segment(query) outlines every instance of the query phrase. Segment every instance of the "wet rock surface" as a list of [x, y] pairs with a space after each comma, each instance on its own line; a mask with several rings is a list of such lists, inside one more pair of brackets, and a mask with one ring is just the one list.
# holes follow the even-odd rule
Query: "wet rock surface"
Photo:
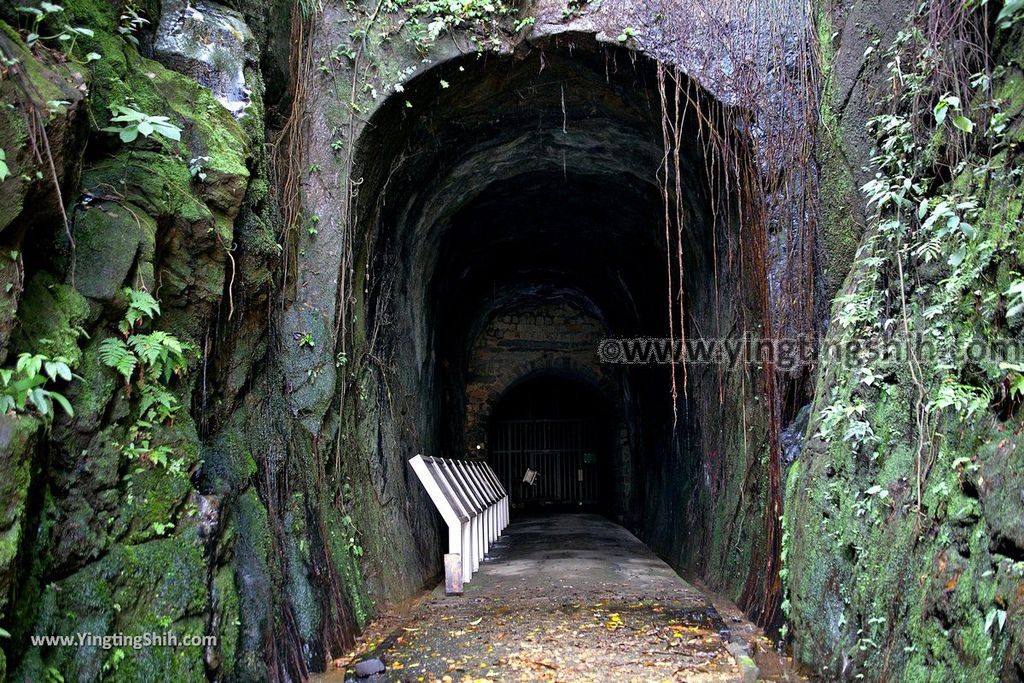
[[154, 46], [154, 57], [167, 67], [191, 77], [214, 92], [217, 99], [236, 117], [240, 117], [251, 103], [250, 90], [246, 83], [244, 72], [246, 60], [251, 58], [253, 35], [241, 15], [227, 8], [212, 2], [185, 2], [181, 0], [166, 0], [161, 3], [162, 13]]
[[[339, 662], [340, 666], [320, 679], [321, 683], [346, 680], [411, 681], [516, 680], [605, 681], [649, 680], [734, 681], [758, 674], [746, 642], [732, 637], [742, 621], [730, 614], [728, 624], [702, 592], [679, 577], [627, 530], [595, 514], [563, 514], [521, 519], [510, 525], [461, 596], [445, 596], [440, 586], [396, 624], [396, 628], [365, 644], [366, 652]], [[379, 658], [386, 670], [369, 678], [355, 678], [371, 663]], [[786, 680], [792, 673], [777, 667], [769, 680]]]

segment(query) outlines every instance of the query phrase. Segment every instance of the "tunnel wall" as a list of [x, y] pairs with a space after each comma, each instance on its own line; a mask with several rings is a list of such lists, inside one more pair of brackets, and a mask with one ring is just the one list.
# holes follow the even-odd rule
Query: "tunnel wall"
[[[287, 313], [282, 338], [291, 341], [310, 329], [328, 336], [335, 324], [349, 329], [346, 363], [338, 375], [347, 387], [340, 396], [331, 371], [298, 382], [301, 388], [292, 394], [293, 410], [311, 425], [332, 401], [343, 401], [342, 448], [338, 451], [355, 491], [366, 492], [379, 485], [376, 495], [356, 504], [355, 525], [370, 537], [366, 564], [384, 568], [370, 583], [375, 595], [393, 599], [412, 592], [438, 570], [439, 545], [435, 514], [401, 469], [405, 458], [420, 450], [435, 450], [441, 445], [434, 396], [444, 390], [431, 360], [437, 351], [425, 326], [422, 295], [403, 281], [406, 264], [399, 260], [374, 264], [362, 257], [335, 273], [323, 265], [338, 257], [341, 244], [354, 244], [371, 254], [387, 253], [385, 246], [343, 221], [320, 221], [316, 236], [297, 235], [304, 257], [303, 283]], [[667, 372], [649, 380], [650, 393], [643, 401], [629, 401], [626, 420], [650, 426], [631, 433], [630, 451], [647, 454], [639, 463], [644, 484], [637, 483], [636, 531], [679, 570], [700, 573], [734, 598], [745, 599], [763, 582], [764, 562], [744, 562], [747, 557], [763, 557], [763, 533], [768, 424], [757, 412], [758, 377], [729, 374], [699, 388], [681, 413], [677, 436], [672, 438], [673, 422]], [[701, 36], [712, 30], [713, 17], [700, 17], [692, 5], [675, 6], [667, 24], [696, 26], [674, 55], [657, 42], [664, 37], [662, 25], [627, 3], [604, 3], [597, 9], [566, 15], [555, 4], [542, 3], [534, 9], [537, 20], [528, 40], [539, 43], [547, 36], [580, 31], [619, 46], [620, 25], [633, 25], [651, 37], [651, 54], [676, 59], [703, 85], [729, 102], [738, 99], [728, 86], [737, 80], [726, 64], [737, 55], [694, 59]], [[358, 111], [353, 127], [341, 129], [345, 144], [353, 144], [369, 115], [380, 107], [396, 80], [408, 82], [428, 68], [408, 45], [394, 42], [374, 45], [374, 56], [355, 79], [373, 86], [350, 92], [353, 71], [345, 60], [330, 63], [333, 76], [318, 83], [307, 95], [317, 137], [326, 140], [349, 115], [345, 103], [354, 98]], [[320, 170], [306, 179], [306, 212], [323, 217], [338, 213], [349, 178], [344, 156], [319, 147], [310, 151], [308, 160]], [[717, 308], [705, 298], [694, 309], [709, 329], [726, 329], [738, 319], [755, 326], [758, 302], [750, 292], [747, 300]], [[356, 22], [338, 8], [328, 6], [314, 41], [322, 53], [339, 43]], [[391, 343], [386, 372], [378, 371], [369, 352], [372, 338], [387, 327], [406, 330]], [[308, 359], [304, 365], [332, 365], [330, 345], [298, 349], [292, 341], [284, 346], [286, 355]], [[357, 198], [372, 197], [373, 189], [395, 180], [360, 173], [352, 190]], [[389, 279], [396, 270], [391, 301], [382, 317], [375, 298], [381, 272]], [[446, 39], [431, 48], [431, 65], [455, 56], [459, 49]], [[340, 310], [327, 301], [340, 289], [339, 280], [348, 280], [341, 300], [352, 303], [351, 313], [339, 323]], [[422, 102], [401, 93], [397, 97], [415, 112]], [[456, 80], [440, 76], [436, 86], [447, 90]], [[387, 148], [373, 148], [373, 155], [392, 154]], [[383, 486], [374, 476], [388, 471]], [[387, 320], [379, 330], [369, 320]], [[710, 493], [706, 485], [713, 480], [718, 489]], [[696, 291], [710, 283], [693, 281]], [[682, 539], [673, 529], [686, 529]], [[378, 582], [391, 582], [383, 592]]]
[[615, 450], [607, 455], [613, 458], [614, 488], [610, 490], [613, 502], [606, 508], [612, 517], [624, 521], [632, 496], [633, 465], [622, 405], [622, 392], [618, 380], [608, 367], [600, 364], [596, 351], [598, 344], [608, 333], [604, 323], [591, 314], [567, 302], [506, 311], [495, 316], [478, 335], [471, 351], [466, 389], [465, 434], [467, 453], [478, 456], [475, 444], [481, 444], [484, 458], [488, 451], [490, 418], [506, 392], [521, 380], [542, 375], [568, 376], [599, 388], [612, 410]]
[[501, 396], [515, 381], [537, 370], [563, 370], [580, 374], [596, 384], [609, 384], [612, 380], [598, 362], [595, 349], [607, 332], [600, 320], [568, 304], [562, 304], [507, 311], [495, 316], [478, 335], [472, 347], [467, 383], [465, 429], [467, 446], [471, 448], [487, 439], [487, 420]]

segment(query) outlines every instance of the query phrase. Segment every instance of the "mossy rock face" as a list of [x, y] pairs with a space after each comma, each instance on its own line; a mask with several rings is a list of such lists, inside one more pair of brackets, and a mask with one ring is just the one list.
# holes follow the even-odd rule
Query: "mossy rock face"
[[993, 540], [993, 548], [1003, 555], [1009, 557], [1024, 558], [1024, 480], [1024, 439], [1017, 435], [1007, 435], [1002, 438], [994, 438], [979, 449], [977, 458], [984, 463], [978, 477], [980, 503]]
[[[826, 410], [855, 410], [870, 439], [844, 430], [810, 437], [786, 484], [784, 550], [789, 596], [789, 624], [795, 655], [827, 679], [962, 680], [984, 681], [1017, 680], [1024, 671], [1024, 605], [1021, 579], [1024, 556], [1024, 461], [1021, 454], [1024, 443], [1019, 408], [1000, 406], [1001, 372], [993, 357], [969, 361], [955, 355], [941, 359], [922, 354], [915, 368], [900, 359], [888, 366], [870, 361], [822, 363], [808, 435], [829, 432]], [[1020, 348], [1020, 323], [1006, 320], [1003, 296], [1019, 276], [1020, 159], [1002, 150], [993, 155], [982, 148], [969, 151], [965, 167], [927, 193], [932, 196], [971, 195], [983, 209], [975, 222], [978, 238], [966, 241], [963, 271], [943, 257], [914, 268], [905, 296], [911, 335], [928, 330], [930, 344], [965, 343], [976, 338]], [[1019, 140], [1018, 114], [1024, 107], [1019, 54], [1024, 47], [1024, 31], [1019, 28], [996, 37], [994, 95], [1001, 110], [1012, 114], [1005, 141]], [[863, 259], [850, 271], [842, 292], [851, 301], [885, 302], [896, 299], [871, 260], [886, 262], [886, 248], [867, 244]], [[882, 327], [901, 316], [879, 312], [879, 327], [842, 322], [844, 302], [839, 302], [825, 346], [854, 337], [882, 344]], [[994, 391], [977, 410], [940, 405], [941, 390]], [[921, 446], [915, 405], [918, 382], [926, 396], [928, 442]], [[920, 150], [926, 164], [945, 141], [938, 134]], [[974, 165], [985, 164], [988, 177], [980, 181]], [[866, 367], [885, 380], [864, 381]], [[873, 240], [877, 226], [869, 223], [866, 237]], [[868, 58], [854, 45], [858, 64]], [[885, 24], [881, 36], [900, 28]], [[880, 28], [867, 23], [865, 36]], [[944, 287], [955, 293], [944, 303]], [[858, 3], [861, 15], [872, 3]], [[883, 112], [857, 111], [861, 117]]]
[[[54, 172], [59, 183], [66, 189], [75, 179], [81, 164], [81, 152], [86, 140], [87, 125], [83, 105], [86, 80], [83, 72], [58, 63], [45, 64], [36, 58], [11, 26], [0, 19], [0, 52], [5, 58], [16, 60], [7, 77], [0, 79], [0, 122], [0, 146], [4, 151], [11, 176], [0, 183], [0, 234], [7, 232], [26, 207], [31, 207], [31, 221], [40, 217], [60, 215], [54, 192]], [[35, 150], [29, 134], [29, 123], [36, 120], [36, 111], [45, 123], [47, 141], [37, 141]], [[51, 156], [55, 167], [51, 171], [48, 161]], [[56, 102], [68, 103], [57, 107]]]
[[[100, 302], [111, 303], [125, 285], [153, 284], [152, 264], [155, 250], [156, 222], [136, 206], [105, 203], [99, 206], [76, 213], [73, 233], [75, 241], [73, 270], [68, 274], [68, 281], [84, 296]], [[129, 274], [137, 274], [138, 283], [129, 281]]]
[[146, 634], [171, 634], [180, 644], [185, 637], [203, 636], [205, 626], [202, 615], [206, 605], [205, 575], [206, 569], [200, 540], [193, 526], [173, 537], [136, 545], [118, 545], [100, 560], [67, 577], [48, 584], [40, 598], [40, 614], [34, 634], [62, 634], [84, 632], [99, 634], [123, 634], [133, 637], [131, 641], [104, 647], [102, 643], [84, 647], [56, 647], [30, 650], [17, 671], [18, 679], [43, 680], [42, 672], [51, 667], [61, 672], [66, 680], [106, 680], [131, 681], [152, 680], [205, 681], [204, 648], [199, 645], [170, 647], [160, 646], [141, 647]]
[[15, 561], [21, 547], [25, 531], [26, 506], [31, 483], [32, 463], [39, 440], [41, 423], [29, 417], [13, 417], [0, 414], [0, 614], [4, 613], [16, 569]]
[[17, 348], [30, 352], [65, 357], [74, 369], [81, 363], [81, 350], [78, 343], [83, 327], [90, 318], [89, 302], [71, 286], [57, 282], [50, 273], [42, 272], [31, 279], [27, 285], [20, 304], [25, 313], [18, 317], [19, 323], [14, 335]]
[[240, 628], [239, 643], [241, 650], [237, 665], [236, 674], [240, 680], [265, 681], [268, 677], [262, 654], [268, 645], [266, 639], [274, 618], [273, 612], [275, 583], [270, 567], [273, 542], [267, 511], [253, 489], [249, 489], [238, 500], [235, 507], [235, 580], [240, 600]]
[[236, 116], [242, 116], [251, 103], [244, 73], [247, 62], [252, 61], [253, 36], [241, 15], [217, 4], [203, 1], [187, 2], [180, 0], [164, 0], [161, 4], [161, 15], [154, 42], [154, 53], [157, 59], [170, 68], [194, 78], [197, 82], [210, 88], [221, 103]]

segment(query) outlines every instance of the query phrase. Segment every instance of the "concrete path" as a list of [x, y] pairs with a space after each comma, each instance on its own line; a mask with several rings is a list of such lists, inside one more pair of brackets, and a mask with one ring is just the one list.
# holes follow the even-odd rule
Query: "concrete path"
[[785, 671], [758, 673], [746, 644], [733, 631], [752, 634], [756, 629], [732, 613], [728, 626], [703, 593], [682, 579], [628, 531], [595, 514], [564, 514], [523, 519], [513, 522], [461, 596], [445, 596], [441, 587], [393, 624], [390, 632], [367, 644], [364, 652], [321, 681], [354, 680], [354, 663], [379, 658], [387, 668], [383, 673], [359, 680], [382, 681], [707, 681], [757, 680], [762, 677], [797, 680]]

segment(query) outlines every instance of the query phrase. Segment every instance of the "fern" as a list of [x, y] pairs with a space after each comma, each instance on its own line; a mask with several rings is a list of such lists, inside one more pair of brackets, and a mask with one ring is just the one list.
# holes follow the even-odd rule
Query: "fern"
[[138, 363], [138, 359], [131, 351], [123, 340], [115, 338], [107, 338], [100, 343], [98, 350], [100, 359], [103, 364], [114, 369], [124, 377], [125, 381], [129, 382]]
[[[195, 353], [195, 347], [167, 332], [159, 330], [148, 332], [140, 331], [146, 323], [155, 319], [160, 313], [159, 303], [148, 292], [126, 288], [124, 293], [129, 305], [124, 317], [118, 325], [122, 337], [105, 339], [99, 346], [99, 360], [124, 376], [127, 392], [130, 396], [133, 386], [138, 389], [133, 407], [134, 422], [128, 427], [127, 442], [120, 445], [122, 453], [129, 458], [174, 469], [179, 461], [171, 461], [172, 449], [165, 445], [155, 445], [154, 440], [154, 425], [170, 422], [180, 407], [180, 402], [174, 395], [168, 385], [173, 376], [182, 377], [188, 370], [187, 353]], [[137, 370], [139, 374], [132, 383]]]
[[163, 422], [172, 418], [177, 411], [180, 405], [178, 401], [168, 389], [156, 383], [148, 383], [142, 387], [139, 409], [139, 413], [148, 421], [157, 422]]
[[166, 383], [173, 375], [180, 376], [187, 368], [187, 362], [184, 355], [186, 351], [192, 351], [193, 347], [186, 342], [182, 342], [172, 335], [166, 332], [158, 330], [148, 334], [141, 334], [131, 335], [128, 340], [128, 344], [137, 357], [152, 371]]
[[126, 287], [123, 291], [129, 302], [129, 307], [124, 319], [119, 326], [120, 331], [126, 335], [143, 321], [155, 319], [160, 313], [159, 304], [152, 295], [143, 290], [137, 290]]

